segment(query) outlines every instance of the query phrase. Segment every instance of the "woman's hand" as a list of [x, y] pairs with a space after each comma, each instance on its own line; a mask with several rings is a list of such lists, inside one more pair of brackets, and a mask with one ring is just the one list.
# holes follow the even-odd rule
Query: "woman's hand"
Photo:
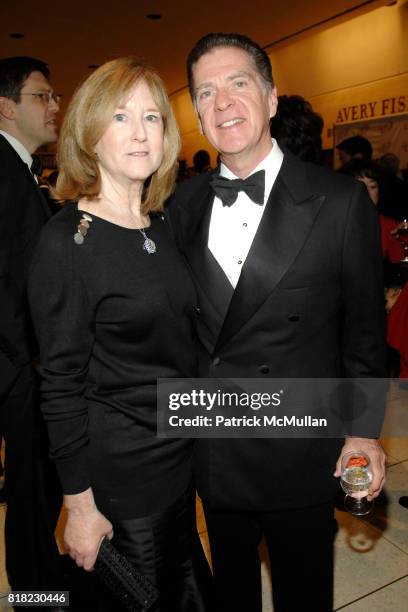
[[106, 535], [110, 540], [113, 536], [112, 524], [100, 513], [95, 504], [91, 488], [81, 493], [73, 495], [65, 495], [64, 500], [68, 515], [64, 536], [64, 542], [72, 559], [74, 559], [77, 565], [88, 571], [92, 570], [96, 559], [101, 542]]

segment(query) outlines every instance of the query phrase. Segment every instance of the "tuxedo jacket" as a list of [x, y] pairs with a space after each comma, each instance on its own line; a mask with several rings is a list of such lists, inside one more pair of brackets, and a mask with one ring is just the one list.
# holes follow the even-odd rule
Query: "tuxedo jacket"
[[[169, 204], [169, 214], [178, 246], [188, 262], [199, 296], [198, 334], [201, 342], [201, 375], [212, 378], [321, 378], [385, 376], [385, 334], [381, 252], [377, 213], [361, 183], [312, 164], [305, 164], [286, 152], [235, 291], [207, 247], [210, 217], [214, 196], [210, 184], [211, 174], [206, 174], [181, 184]], [[196, 442], [196, 473], [199, 493], [207, 504], [217, 509], [262, 511], [313, 504], [330, 500], [338, 488], [338, 480], [332, 476], [343, 440], [335, 439], [203, 439]], [[382, 417], [378, 410], [373, 416], [379, 433]], [[354, 433], [364, 437], [365, 431]]]
[[28, 167], [4, 137], [0, 134], [0, 302], [1, 306], [0, 329], [0, 402], [14, 382], [21, 368], [28, 363], [36, 352], [34, 337], [30, 320], [26, 294], [27, 271], [32, 257], [33, 249], [41, 228], [50, 216], [49, 208]]

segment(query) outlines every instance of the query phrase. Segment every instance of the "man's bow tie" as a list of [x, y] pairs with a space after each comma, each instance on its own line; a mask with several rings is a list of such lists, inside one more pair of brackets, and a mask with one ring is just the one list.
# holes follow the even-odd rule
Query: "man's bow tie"
[[41, 158], [37, 155], [33, 155], [32, 158], [32, 163], [30, 169], [32, 173], [33, 174], [38, 176], [41, 175], [42, 169], [42, 163]]
[[210, 184], [216, 195], [222, 200], [223, 206], [231, 206], [236, 200], [240, 191], [244, 191], [253, 202], [259, 205], [263, 205], [264, 201], [265, 170], [261, 170], [244, 179], [228, 179], [218, 175], [211, 177]]

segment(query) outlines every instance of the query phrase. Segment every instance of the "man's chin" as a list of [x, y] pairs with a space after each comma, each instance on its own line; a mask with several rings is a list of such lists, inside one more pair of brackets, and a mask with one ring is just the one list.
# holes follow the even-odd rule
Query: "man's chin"
[[52, 126], [54, 127], [50, 127], [47, 131], [47, 136], [46, 134], [47, 140], [42, 144], [53, 143], [51, 142], [56, 142], [58, 138], [58, 133], [57, 126]]
[[243, 148], [233, 148], [229, 149], [220, 151], [219, 152], [221, 159], [227, 159], [239, 155], [243, 152]]

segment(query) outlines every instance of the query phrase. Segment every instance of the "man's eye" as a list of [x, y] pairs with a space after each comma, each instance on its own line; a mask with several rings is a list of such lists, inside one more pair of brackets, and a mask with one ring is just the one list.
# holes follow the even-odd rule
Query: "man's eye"
[[235, 81], [235, 86], [240, 89], [240, 88], [244, 88], [247, 84], [247, 81], [243, 80], [237, 80], [239, 81]]
[[203, 100], [210, 97], [211, 93], [211, 90], [204, 90], [200, 92], [199, 97], [200, 100]]
[[114, 120], [117, 122], [124, 122], [126, 120], [126, 116], [124, 114], [120, 113], [114, 115]]

